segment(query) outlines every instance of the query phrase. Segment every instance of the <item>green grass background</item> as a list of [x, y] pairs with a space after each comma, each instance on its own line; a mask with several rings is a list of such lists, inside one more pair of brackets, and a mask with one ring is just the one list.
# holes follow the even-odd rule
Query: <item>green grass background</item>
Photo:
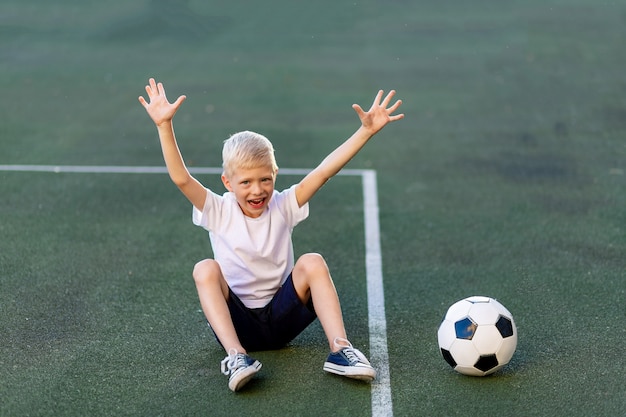
[[[0, 6], [0, 164], [163, 165], [155, 130], [137, 99], [150, 75], [164, 81], [170, 97], [189, 96], [174, 121], [182, 150], [189, 166], [219, 166], [222, 139], [241, 129], [259, 130], [274, 142], [281, 167], [313, 167], [358, 126], [351, 103], [369, 104], [378, 88], [397, 89], [406, 118], [382, 131], [349, 166], [377, 170], [393, 409], [395, 416], [511, 415], [516, 416], [614, 416], [626, 414], [626, 383], [624, 377], [626, 234], [626, 75], [626, 4], [622, 1], [413, 1], [219, 2], [151, 0], [99, 1], [4, 1]], [[284, 350], [256, 354], [265, 365], [259, 378], [238, 395], [230, 393], [218, 365], [224, 355], [204, 323], [190, 275], [194, 262], [211, 254], [205, 233], [190, 224], [190, 207], [165, 175], [0, 173], [0, 416], [114, 415], [370, 415], [370, 386], [326, 375], [320, 370], [328, 349], [320, 327], [316, 323]], [[311, 217], [295, 230], [296, 252], [322, 252], [332, 268], [352, 343], [368, 352], [361, 184], [359, 178], [339, 177], [330, 182], [311, 204]], [[448, 305], [471, 294], [496, 297], [515, 315], [519, 333], [518, 350], [507, 368], [490, 378], [469, 378], [453, 373], [437, 352], [436, 329]], [[205, 175], [200, 180], [220, 192], [218, 176]], [[287, 186], [298, 177], [281, 176], [278, 185]]]

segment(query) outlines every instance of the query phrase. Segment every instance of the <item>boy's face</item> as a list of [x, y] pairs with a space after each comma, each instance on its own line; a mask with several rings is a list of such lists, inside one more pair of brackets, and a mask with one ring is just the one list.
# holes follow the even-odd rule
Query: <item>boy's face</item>
[[241, 209], [246, 216], [253, 218], [259, 217], [267, 207], [273, 194], [276, 177], [276, 174], [271, 167], [259, 167], [250, 169], [238, 168], [229, 176], [222, 175], [222, 180], [226, 188], [235, 194], [236, 199]]

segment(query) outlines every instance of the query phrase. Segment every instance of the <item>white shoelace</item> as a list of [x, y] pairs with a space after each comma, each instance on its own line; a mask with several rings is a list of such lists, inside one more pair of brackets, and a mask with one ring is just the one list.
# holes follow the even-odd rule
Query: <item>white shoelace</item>
[[337, 351], [342, 350], [351, 365], [355, 365], [357, 363], [362, 363], [370, 365], [369, 361], [365, 357], [359, 350], [355, 349], [352, 345], [348, 340], [344, 338], [336, 337], [333, 342], [334, 345], [337, 349]]
[[243, 354], [239, 354], [237, 350], [233, 348], [231, 348], [228, 353], [228, 356], [221, 361], [221, 371], [224, 375], [228, 375], [234, 370], [241, 366], [245, 365], [245, 357]]
[[343, 352], [350, 363], [352, 365], [353, 365], [360, 362], [359, 358], [352, 348], [344, 348]]

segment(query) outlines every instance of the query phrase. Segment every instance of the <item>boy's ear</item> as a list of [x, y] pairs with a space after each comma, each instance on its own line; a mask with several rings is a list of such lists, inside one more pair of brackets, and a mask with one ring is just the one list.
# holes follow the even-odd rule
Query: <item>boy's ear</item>
[[225, 175], [226, 174], [222, 174], [221, 177], [221, 179], [224, 185], [228, 191], [233, 192], [232, 187], [229, 180]]

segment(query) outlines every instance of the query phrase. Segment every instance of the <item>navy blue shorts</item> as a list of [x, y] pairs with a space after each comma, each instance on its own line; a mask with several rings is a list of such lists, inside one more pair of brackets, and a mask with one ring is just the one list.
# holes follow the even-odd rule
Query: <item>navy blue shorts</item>
[[248, 351], [271, 350], [282, 348], [297, 336], [317, 318], [311, 299], [307, 304], [303, 304], [296, 293], [291, 273], [283, 284], [278, 290], [271, 301], [263, 308], [251, 309], [245, 306], [239, 298], [231, 291], [227, 302], [233, 323], [242, 346]]

